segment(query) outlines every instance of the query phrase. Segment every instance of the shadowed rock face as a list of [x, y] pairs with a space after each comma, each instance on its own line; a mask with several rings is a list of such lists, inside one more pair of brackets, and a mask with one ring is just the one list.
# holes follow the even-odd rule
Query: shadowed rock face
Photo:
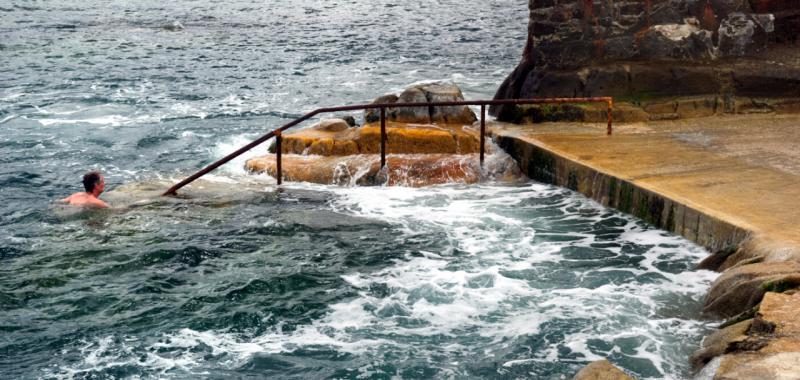
[[[643, 1], [529, 0], [530, 16], [527, 42], [521, 62], [500, 87], [495, 99], [542, 97], [611, 96], [633, 99], [679, 96], [718, 95], [725, 105], [722, 109], [733, 112], [735, 108], [735, 97], [800, 97], [800, 46], [798, 42], [800, 27], [800, 1], [754, 0], [650, 0]], [[490, 112], [505, 122], [514, 106], [491, 107]]]

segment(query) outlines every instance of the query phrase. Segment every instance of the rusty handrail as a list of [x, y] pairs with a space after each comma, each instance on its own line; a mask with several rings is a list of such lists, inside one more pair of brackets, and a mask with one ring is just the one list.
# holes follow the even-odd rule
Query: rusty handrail
[[377, 103], [335, 107], [320, 108], [310, 112], [266, 134], [251, 142], [232, 153], [216, 161], [176, 184], [161, 195], [165, 196], [176, 195], [179, 189], [273, 137], [276, 137], [277, 153], [277, 183], [282, 184], [281, 161], [281, 148], [282, 132], [295, 126], [321, 113], [340, 112], [373, 109], [380, 109], [381, 131], [381, 167], [386, 166], [385, 147], [386, 138], [385, 113], [386, 108], [434, 107], [451, 106], [481, 106], [480, 157], [481, 166], [484, 160], [485, 128], [485, 118], [486, 106], [497, 105], [511, 105], [561, 103], [607, 103], [607, 134], [612, 135], [612, 123], [613, 97], [584, 97], [582, 98], [555, 98], [521, 99], [487, 100], [402, 103]]

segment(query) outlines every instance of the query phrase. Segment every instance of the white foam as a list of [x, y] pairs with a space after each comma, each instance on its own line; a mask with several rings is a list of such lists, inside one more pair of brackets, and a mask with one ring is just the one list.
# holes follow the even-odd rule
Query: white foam
[[[224, 175], [233, 176], [239, 180], [245, 176], [254, 177], [245, 170], [245, 162], [251, 158], [257, 157], [265, 154], [268, 147], [272, 140], [270, 140], [244, 153], [221, 167], [216, 173]], [[232, 153], [256, 139], [259, 135], [251, 134], [239, 135], [224, 139], [219, 142], [210, 149], [211, 157], [215, 160], [220, 159]], [[255, 176], [263, 180], [266, 180], [271, 177], [265, 175]]]
[[85, 124], [113, 126], [114, 127], [132, 123], [142, 122], [147, 120], [147, 117], [142, 117], [132, 118], [119, 115], [107, 115], [90, 118], [78, 119], [46, 118], [48, 119], [34, 119], [42, 125], [46, 127], [54, 125]]
[[[177, 368], [188, 373], [203, 371], [205, 358], [193, 349], [202, 345], [211, 347], [212, 356], [227, 358], [220, 365], [234, 369], [258, 353], [290, 353], [299, 350], [333, 350], [371, 358], [367, 361], [379, 366], [385, 352], [412, 352], [445, 374], [459, 374], [460, 363], [439, 363], [424, 347], [432, 339], [438, 342], [436, 350], [503, 360], [501, 374], [513, 367], [543, 365], [557, 361], [582, 363], [614, 355], [630, 356], [649, 362], [661, 378], [678, 378], [683, 375], [673, 369], [686, 366], [683, 337], [696, 337], [708, 324], [685, 316], [663, 315], [664, 303], [683, 295], [699, 299], [717, 274], [705, 271], [674, 273], [659, 270], [659, 262], [675, 260], [697, 261], [706, 254], [697, 246], [662, 231], [647, 228], [634, 219], [612, 213], [595, 202], [554, 187], [538, 184], [515, 186], [440, 186], [416, 189], [399, 187], [344, 188], [309, 184], [290, 184], [286, 187], [332, 192], [335, 198], [329, 207], [340, 213], [390, 222], [399, 239], [442, 234], [441, 248], [406, 253], [375, 272], [343, 273], [342, 278], [358, 295], [330, 305], [325, 316], [287, 332], [280, 325], [253, 339], [226, 332], [183, 329], [167, 336], [148, 350], [147, 365], [160, 369]], [[611, 217], [624, 220], [616, 245], [603, 250], [622, 256], [622, 243], [648, 246], [635, 265], [603, 265], [573, 268], [558, 266], [579, 262], [564, 256], [565, 248], [591, 248], [598, 236], [582, 230]], [[543, 333], [561, 320], [570, 324], [561, 341], [549, 341], [529, 352], [508, 356], [506, 348], [519, 344], [517, 340]], [[80, 368], [107, 365], [127, 360], [109, 353], [108, 343], [99, 342]], [[534, 238], [556, 222], [576, 222], [582, 232], [554, 232], [574, 239], [550, 240]], [[606, 277], [625, 274], [620, 281], [607, 281], [595, 286], [582, 286], [582, 281], [592, 276]], [[554, 270], [577, 279], [558, 286], [544, 278]], [[242, 141], [233, 139], [217, 146], [219, 157], [237, 147]], [[664, 279], [644, 283], [635, 280], [636, 276], [654, 273]], [[389, 290], [379, 296], [370, 292], [375, 285]], [[158, 357], [159, 349], [179, 354], [175, 357]], [[367, 375], [375, 370], [368, 365], [358, 369]], [[596, 348], [595, 340], [610, 346], [607, 350]], [[539, 216], [539, 210], [547, 211], [548, 217]]]

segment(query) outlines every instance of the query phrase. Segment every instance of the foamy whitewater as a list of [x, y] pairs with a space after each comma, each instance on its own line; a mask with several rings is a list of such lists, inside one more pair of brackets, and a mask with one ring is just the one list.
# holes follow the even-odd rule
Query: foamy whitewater
[[[180, 284], [177, 298], [221, 298], [251, 311], [247, 296], [275, 292], [304, 292], [305, 267], [325, 266], [334, 255], [365, 263], [334, 263], [332, 288], [312, 283], [312, 293], [343, 293], [301, 323], [283, 320], [272, 311], [259, 314], [263, 327], [240, 330], [236, 315], [212, 329], [177, 325], [158, 334], [100, 334], [95, 340], [80, 340], [74, 348], [78, 361], [44, 370], [45, 377], [65, 378], [95, 374], [133, 374], [158, 377], [231, 376], [238, 373], [250, 376], [363, 378], [500, 377], [562, 378], [589, 361], [605, 358], [643, 378], [687, 378], [687, 357], [711, 325], [696, 319], [703, 296], [716, 273], [690, 270], [706, 253], [701, 248], [563, 189], [536, 183], [513, 184], [455, 185], [418, 189], [399, 187], [338, 187], [304, 184], [287, 184], [278, 203], [291, 204], [290, 218], [276, 213], [251, 220], [245, 224], [266, 236], [280, 235], [309, 244], [302, 263], [278, 269], [272, 276], [258, 269], [282, 261], [280, 246], [271, 244], [240, 257], [213, 256], [204, 259], [202, 280], [195, 274], [179, 275], [180, 265], [168, 276], [187, 277], [209, 284]], [[163, 206], [125, 213], [124, 219], [158, 218]], [[272, 178], [250, 178], [249, 189], [274, 187]], [[327, 234], [340, 237], [317, 246], [311, 242]], [[288, 271], [302, 277], [289, 280], [280, 274]], [[221, 277], [238, 286], [222, 286]], [[225, 176], [204, 184], [211, 188]], [[127, 228], [147, 228], [137, 222]], [[376, 251], [390, 256], [375, 259]]]
[[[515, 163], [497, 148], [487, 159], [485, 181], [476, 185], [453, 184], [426, 188], [329, 186], [289, 182], [279, 189], [272, 178], [243, 171], [244, 160], [266, 152], [262, 146], [224, 166], [174, 199], [158, 196], [167, 186], [266, 132], [314, 108], [367, 102], [421, 80], [454, 80], [471, 100], [490, 98], [522, 53], [528, 19], [527, 0], [504, 0], [483, 2], [352, 0], [335, 2], [291, 1], [161, 2], [58, 1], [44, 4], [13, 0], [0, 6], [0, 190], [0, 378], [28, 379], [117, 378], [405, 378], [569, 378], [590, 361], [605, 358], [641, 379], [681, 379], [691, 377], [687, 359], [713, 326], [700, 318], [702, 299], [716, 274], [692, 269], [707, 254], [698, 246], [566, 190], [528, 180], [500, 181], [494, 176]], [[104, 171], [111, 210], [81, 212], [52, 202], [80, 189], [80, 176], [90, 168]]]

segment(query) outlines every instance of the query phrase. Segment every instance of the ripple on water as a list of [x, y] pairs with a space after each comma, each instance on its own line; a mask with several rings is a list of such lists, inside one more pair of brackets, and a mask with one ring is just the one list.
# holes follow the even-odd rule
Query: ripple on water
[[[147, 285], [134, 288], [136, 296], [184, 295], [187, 287], [201, 293], [182, 300], [178, 315], [189, 323], [163, 326], [156, 335], [115, 335], [87, 345], [100, 361], [63, 367], [61, 373], [86, 373], [99, 365], [102, 373], [112, 373], [108, 366], [133, 365], [145, 373], [178, 376], [203, 373], [280, 375], [286, 377], [320, 376], [356, 377], [366, 373], [378, 377], [392, 374], [469, 377], [531, 376], [545, 378], [574, 372], [582, 364], [605, 356], [643, 378], [682, 378], [687, 372], [688, 341], [699, 341], [708, 324], [693, 319], [700, 312], [700, 299], [715, 274], [708, 272], [685, 272], [705, 252], [688, 242], [601, 207], [565, 190], [531, 184], [520, 186], [439, 187], [426, 189], [309, 187], [335, 196], [318, 213], [326, 217], [312, 222], [313, 212], [302, 211], [252, 233], [276, 237], [275, 228], [295, 228], [292, 246], [323, 253], [366, 232], [385, 234], [381, 248], [370, 241], [343, 249], [381, 260], [352, 261], [336, 256], [267, 257], [279, 249], [280, 243], [261, 253], [256, 266], [248, 265], [249, 256], [227, 252], [182, 273], [151, 277]], [[572, 224], [549, 223], [549, 230], [577, 236], [576, 240], [536, 240], [543, 206], [528, 199], [542, 196], [555, 209], [580, 209], [589, 220], [578, 232], [571, 232]], [[137, 361], [122, 352], [147, 352], [148, 359]], [[233, 263], [247, 275], [217, 270]], [[154, 307], [143, 326], [153, 323], [162, 311]], [[543, 212], [552, 223], [572, 216]], [[226, 281], [196, 281], [201, 272]], [[614, 224], [616, 239], [609, 240], [606, 223]], [[163, 263], [148, 269], [162, 271], [171, 267]], [[165, 286], [164, 279], [189, 275], [188, 279], [173, 280]], [[528, 218], [519, 204], [526, 204]], [[235, 238], [254, 237], [246, 233]]]
[[[249, 139], [318, 107], [370, 102], [376, 96], [422, 80], [453, 79], [469, 98], [489, 98], [520, 58], [528, 19], [527, 0], [461, 3], [452, 1], [348, 1], [335, 4], [280, 0], [258, 4], [243, 0], [186, 4], [148, 0], [98, 7], [74, 0], [54, 4], [2, 5], [4, 28], [0, 31], [7, 75], [0, 85], [0, 163], [0, 189], [5, 190], [0, 235], [0, 330], [5, 338], [0, 343], [0, 373], [9, 378], [140, 377], [261, 377], [308, 378], [567, 377], [587, 361], [604, 356], [645, 378], [681, 378], [686, 372], [685, 357], [709, 326], [693, 319], [713, 273], [689, 271], [703, 252], [694, 246], [562, 190], [543, 185], [347, 189], [295, 184], [273, 193], [274, 180], [246, 177], [237, 160], [183, 199], [162, 199], [153, 181], [181, 177], [244, 144]], [[92, 168], [105, 171], [111, 192], [105, 196], [123, 210], [80, 212], [48, 207], [49, 201], [80, 189], [79, 175]]]

